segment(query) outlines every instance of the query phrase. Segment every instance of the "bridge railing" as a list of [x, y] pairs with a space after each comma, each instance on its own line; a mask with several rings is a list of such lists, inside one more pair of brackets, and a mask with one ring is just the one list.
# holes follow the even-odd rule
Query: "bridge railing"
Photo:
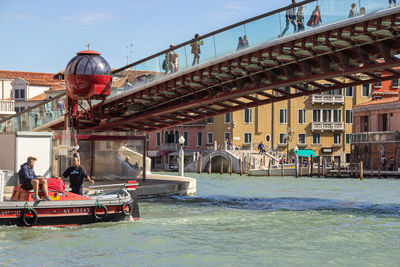
[[[115, 74], [129, 68], [136, 73], [136, 82], [132, 83], [133, 87], [137, 87], [153, 81], [173, 74], [177, 72], [205, 64], [211, 60], [218, 58], [237, 52], [280, 38], [295, 34], [301, 31], [308, 31], [324, 25], [344, 20], [351, 20], [355, 18], [351, 16], [352, 3], [357, 4], [353, 12], [356, 17], [363, 16], [361, 9], [367, 14], [388, 8], [388, 1], [380, 0], [307, 0], [246, 20], [177, 45], [163, 51], [114, 71]], [[320, 8], [320, 19], [314, 15], [318, 5]], [[239, 38], [243, 38], [246, 36], [248, 43], [240, 44]], [[295, 14], [294, 17], [287, 18], [287, 13], [291, 14]], [[302, 9], [302, 16], [298, 9]], [[300, 26], [302, 20], [304, 28]], [[143, 71], [149, 73], [143, 75]], [[194, 79], [191, 83], [197, 83]]]

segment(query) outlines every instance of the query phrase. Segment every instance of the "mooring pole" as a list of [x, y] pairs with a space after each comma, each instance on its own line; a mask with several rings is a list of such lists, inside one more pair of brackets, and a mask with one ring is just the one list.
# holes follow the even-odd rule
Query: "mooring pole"
[[202, 171], [202, 157], [201, 155], [198, 159], [198, 169], [197, 171], [200, 175]]
[[210, 153], [209, 158], [209, 163], [208, 174], [211, 174], [212, 166], [212, 157]]
[[360, 180], [363, 180], [363, 160], [361, 160], [360, 163]]
[[243, 159], [239, 158], [239, 172], [241, 177], [243, 172], [242, 167], [242, 160]]
[[224, 162], [222, 157], [221, 156], [221, 161], [220, 172], [221, 176], [223, 173], [223, 164]]

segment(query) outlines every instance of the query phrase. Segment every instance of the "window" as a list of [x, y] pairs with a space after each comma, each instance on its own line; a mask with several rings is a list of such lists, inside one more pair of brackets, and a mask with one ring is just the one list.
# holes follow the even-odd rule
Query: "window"
[[298, 112], [298, 124], [305, 124], [306, 122], [306, 110], [304, 109], [299, 109]]
[[319, 109], [314, 109], [313, 112], [313, 122], [321, 122], [321, 113]]
[[345, 139], [346, 144], [350, 144], [351, 142], [351, 140], [352, 134], [347, 134], [345, 135], [346, 141]]
[[214, 120], [214, 118], [213, 117], [209, 117], [208, 119], [207, 117], [207, 124], [213, 124]]
[[20, 89], [20, 97], [21, 99], [25, 99], [25, 90], [24, 89]]
[[279, 122], [282, 124], [287, 124], [287, 109], [280, 109], [279, 118]]
[[250, 133], [244, 133], [244, 142], [245, 144], [249, 144], [252, 143], [252, 134]]
[[353, 95], [353, 87], [347, 87], [346, 90], [345, 96], [348, 97], [352, 97]]
[[331, 118], [332, 110], [323, 110], [323, 122], [331, 122]]
[[341, 134], [334, 134], [334, 144], [341, 144]]
[[342, 122], [342, 118], [341, 111], [343, 110], [333, 110], [334, 122]]
[[244, 121], [246, 124], [251, 123], [252, 123], [252, 109], [245, 109], [244, 112]]
[[320, 144], [320, 134], [319, 133], [315, 133], [314, 135], [313, 133], [313, 144]]
[[231, 139], [231, 133], [230, 132], [226, 132], [224, 133], [225, 141], [230, 141]]
[[265, 138], [266, 142], [270, 142], [270, 135], [267, 134]]
[[184, 145], [184, 146], [188, 146], [188, 132], [184, 132], [184, 136], [183, 134], [185, 140]]
[[[283, 87], [279, 88], [279, 89], [288, 93], [290, 93], [290, 87]], [[278, 92], [278, 96], [281, 96], [286, 95], [280, 92]]]
[[156, 135], [156, 146], [160, 146], [161, 137], [161, 133], [159, 132], [157, 132]]
[[364, 84], [363, 87], [362, 92], [362, 96], [365, 97], [369, 97], [370, 95], [370, 84]]
[[[375, 82], [374, 85], [375, 88], [381, 88], [382, 84], [381, 81], [377, 81], [379, 82]], [[380, 73], [376, 73], [374, 74], [380, 77], [383, 75]]]
[[207, 135], [207, 144], [212, 144], [213, 142], [213, 132], [208, 132]]
[[231, 113], [226, 113], [224, 116], [224, 122], [226, 123], [230, 123], [231, 121]]
[[146, 147], [148, 148], [150, 144], [149, 139], [150, 139], [150, 135], [148, 134], [146, 134]]
[[17, 114], [20, 110], [20, 108], [19, 107], [15, 107], [15, 111]]
[[19, 89], [16, 89], [14, 92], [14, 97], [15, 99], [19, 99], [20, 97], [19, 93]]
[[286, 134], [284, 133], [280, 133], [279, 136], [279, 143], [282, 144], [286, 144]]
[[200, 147], [202, 146], [202, 132], [198, 132], [197, 135], [197, 146]]
[[298, 144], [306, 144], [306, 134], [298, 134]]
[[351, 110], [346, 110], [345, 113], [345, 120], [346, 124], [352, 124], [353, 122], [353, 111]]
[[393, 80], [392, 81], [392, 88], [399, 88], [399, 79], [395, 79]]

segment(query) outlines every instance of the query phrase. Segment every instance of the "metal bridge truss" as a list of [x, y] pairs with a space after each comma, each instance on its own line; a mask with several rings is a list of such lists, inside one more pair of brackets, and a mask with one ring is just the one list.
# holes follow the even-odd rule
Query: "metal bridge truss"
[[[381, 14], [349, 21], [343, 21], [253, 47], [219, 59], [174, 74], [148, 85], [144, 88], [110, 98], [102, 104], [101, 111], [95, 116], [84, 113], [79, 120], [79, 130], [112, 130], [149, 132], [218, 115], [298, 97], [353, 86], [400, 78], [400, 71], [395, 68], [400, 66], [399, 52], [400, 48], [400, 14], [389, 10]], [[390, 73], [390, 75], [381, 77], [375, 73], [383, 71]], [[294, 88], [291, 90], [284, 90], [288, 87]]]

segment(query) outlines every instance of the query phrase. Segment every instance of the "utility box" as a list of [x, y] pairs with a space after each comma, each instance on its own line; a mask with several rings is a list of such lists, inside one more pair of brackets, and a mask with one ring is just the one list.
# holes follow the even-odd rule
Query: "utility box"
[[37, 161], [34, 167], [34, 170], [37, 175], [45, 177], [45, 178], [50, 177], [51, 173], [52, 159], [52, 139], [53, 133], [49, 132], [5, 132], [0, 134], [0, 148], [2, 149], [2, 153], [0, 153], [0, 169], [18, 172], [22, 164], [27, 162], [27, 158], [30, 156], [36, 157]]

